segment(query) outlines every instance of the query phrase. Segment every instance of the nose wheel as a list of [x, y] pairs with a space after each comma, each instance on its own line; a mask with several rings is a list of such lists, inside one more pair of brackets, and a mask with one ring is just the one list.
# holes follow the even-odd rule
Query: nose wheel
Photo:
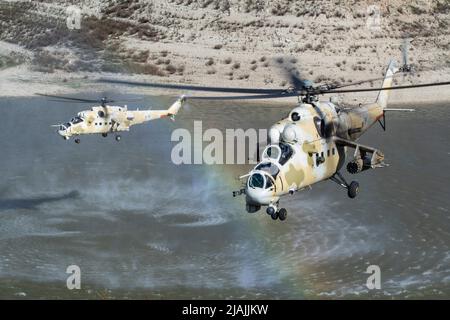
[[121, 139], [121, 136], [120, 135], [116, 135], [115, 139], [118, 143]]
[[74, 140], [76, 144], [80, 144], [81, 140], [78, 138]]
[[287, 216], [287, 210], [284, 208], [282, 208], [278, 210], [277, 209], [276, 207], [271, 205], [267, 208], [266, 213], [271, 216], [272, 219], [275, 220], [280, 219], [280, 221], [282, 221], [286, 220]]

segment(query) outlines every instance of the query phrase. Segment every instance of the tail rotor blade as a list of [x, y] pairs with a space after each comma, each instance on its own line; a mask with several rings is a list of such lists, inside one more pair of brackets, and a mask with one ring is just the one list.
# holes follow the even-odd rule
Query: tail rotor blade
[[408, 60], [409, 42], [410, 40], [407, 38], [406, 38], [403, 40], [402, 51], [403, 65], [408, 65]]

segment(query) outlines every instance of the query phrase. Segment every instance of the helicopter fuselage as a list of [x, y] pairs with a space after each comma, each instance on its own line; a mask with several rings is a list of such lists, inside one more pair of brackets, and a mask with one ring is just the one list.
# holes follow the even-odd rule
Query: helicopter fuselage
[[245, 188], [247, 211], [252, 212], [259, 210], [260, 206], [272, 206], [276, 208], [278, 201], [283, 195], [290, 194], [308, 187], [318, 182], [330, 179], [341, 169], [346, 160], [346, 152], [347, 146], [341, 141], [355, 141], [383, 115], [383, 108], [377, 103], [362, 105], [349, 109], [342, 109], [330, 102], [315, 102], [311, 103], [303, 103], [291, 111], [287, 117], [273, 125], [269, 131], [270, 144], [263, 150], [262, 161], [249, 173]]
[[144, 123], [156, 119], [168, 117], [172, 119], [178, 112], [185, 100], [183, 96], [175, 102], [166, 110], [128, 110], [127, 106], [95, 106], [88, 110], [79, 112], [76, 117], [72, 118], [69, 122], [58, 125], [58, 134], [67, 140], [72, 136], [77, 136], [85, 134], [101, 134], [105, 135], [111, 132], [129, 131], [131, 126]]
[[142, 111], [138, 110], [128, 112], [127, 107], [111, 106], [96, 106], [88, 110], [79, 112], [78, 115], [69, 122], [61, 125], [58, 131], [59, 134], [64, 137], [70, 137], [76, 135], [102, 133], [121, 131], [129, 131], [130, 126], [143, 123], [152, 120], [150, 110], [146, 110]]

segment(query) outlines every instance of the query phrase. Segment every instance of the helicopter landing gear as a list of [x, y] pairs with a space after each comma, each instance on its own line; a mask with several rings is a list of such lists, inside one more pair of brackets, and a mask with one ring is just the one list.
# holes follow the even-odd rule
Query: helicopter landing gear
[[352, 181], [349, 185], [342, 175], [338, 172], [337, 172], [329, 179], [335, 182], [341, 186], [347, 189], [347, 193], [349, 198], [355, 198], [359, 192], [359, 183], [356, 181]]
[[277, 220], [279, 217], [278, 210], [276, 204], [272, 204], [267, 207], [266, 212], [269, 216], [270, 215], [273, 220]]
[[80, 144], [81, 140], [78, 138], [77, 138], [74, 140], [76, 144]]
[[106, 133], [102, 133], [102, 137], [107, 137], [108, 134]]
[[273, 205], [271, 205], [267, 207], [266, 212], [267, 214], [272, 216], [274, 214], [277, 212], [277, 207]]
[[120, 135], [116, 135], [115, 140], [119, 142], [121, 140], [121, 136]]
[[274, 205], [269, 205], [266, 210], [266, 213], [271, 216], [272, 219], [275, 220], [280, 219], [280, 221], [282, 221], [286, 220], [287, 216], [287, 211], [285, 208], [277, 209], [278, 208]]
[[63, 138], [64, 140], [68, 140], [71, 139], [67, 136], [64, 136]]
[[287, 216], [287, 210], [285, 208], [281, 208], [278, 212], [278, 216], [280, 220], [281, 221], [282, 221], [286, 220]]
[[353, 180], [347, 188], [348, 196], [351, 198], [355, 198], [357, 195], [359, 191], [359, 183]]

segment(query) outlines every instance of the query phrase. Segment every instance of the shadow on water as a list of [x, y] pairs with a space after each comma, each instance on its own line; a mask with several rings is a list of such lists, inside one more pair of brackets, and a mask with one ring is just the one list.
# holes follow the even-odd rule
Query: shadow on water
[[63, 194], [59, 195], [51, 195], [34, 197], [28, 198], [24, 198], [8, 199], [0, 198], [0, 210], [23, 209], [36, 210], [38, 206], [42, 204], [47, 203], [55, 202], [70, 199], [75, 199], [79, 198], [80, 194], [78, 191], [75, 190], [68, 193]]

